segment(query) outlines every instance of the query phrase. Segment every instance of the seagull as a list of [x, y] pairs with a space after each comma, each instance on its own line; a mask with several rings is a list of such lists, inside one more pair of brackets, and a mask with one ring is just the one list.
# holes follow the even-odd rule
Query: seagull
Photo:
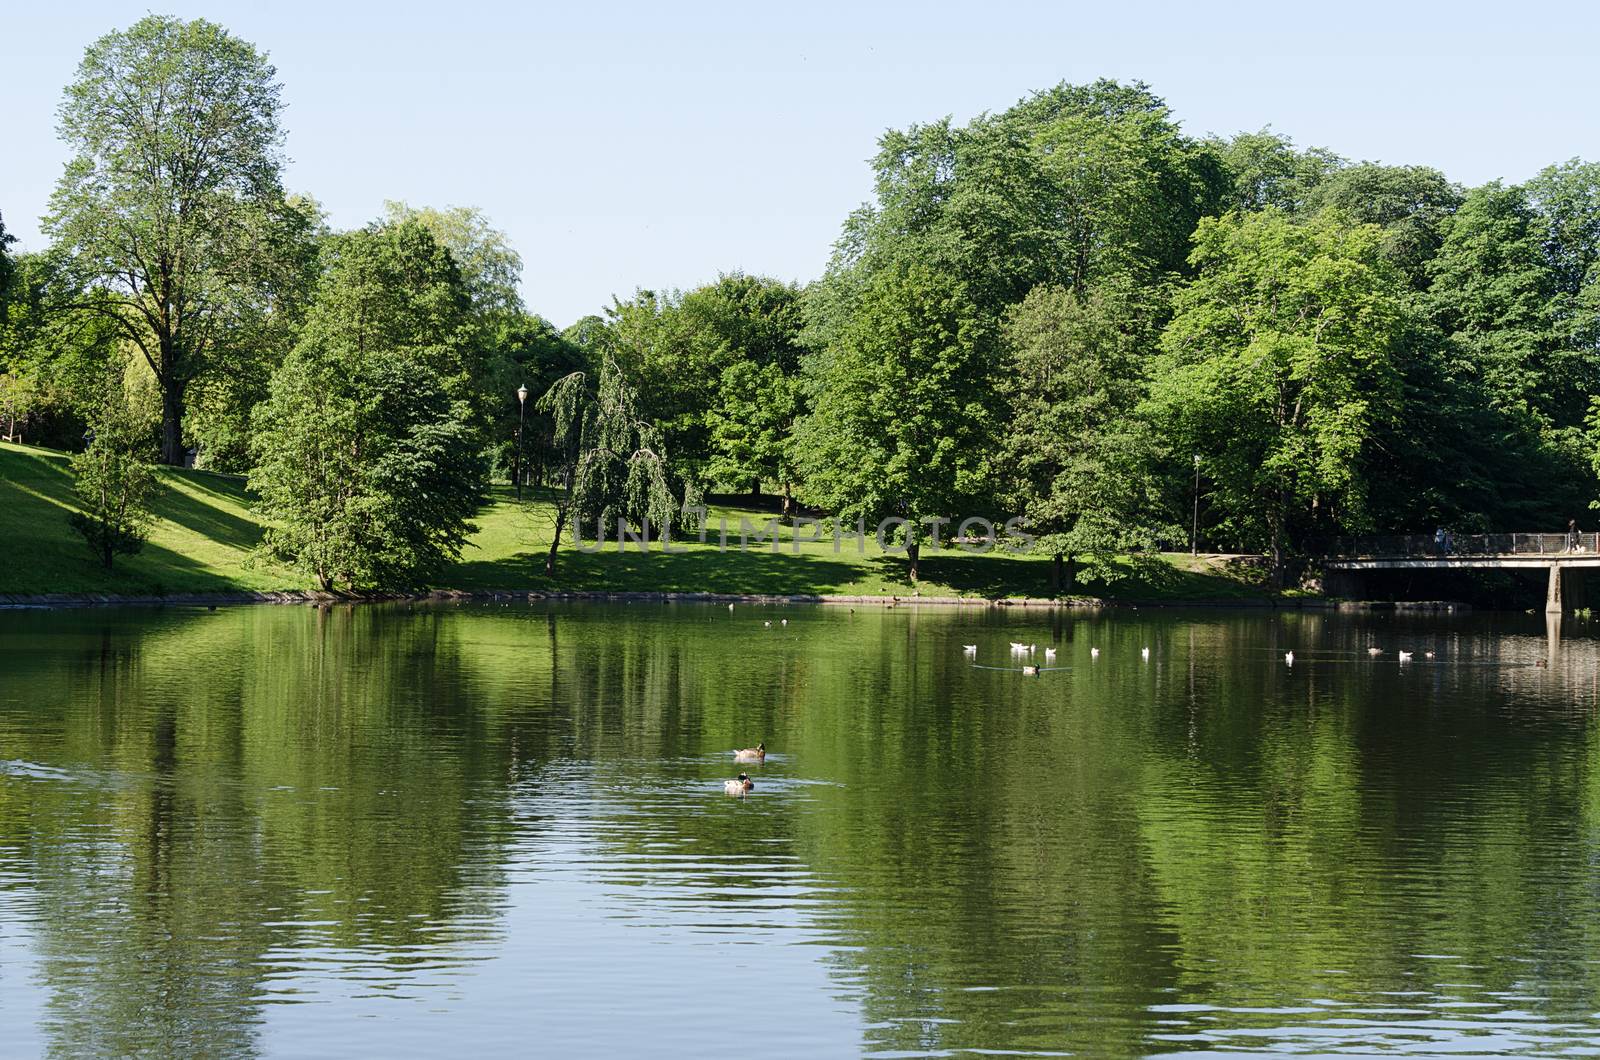
[[1027, 645], [1016, 642], [1010, 642], [1011, 649], [1015, 652], [1021, 652], [1027, 650]]
[[1370, 657], [1376, 657], [1382, 654], [1382, 648], [1370, 647], [1367, 650]]
[[968, 655], [975, 655], [977, 651], [977, 645], [973, 644], [971, 645], [963, 645], [964, 653]]
[[1292, 649], [1285, 653], [1284, 659], [1287, 665], [1293, 666], [1295, 657]]
[[1056, 655], [1056, 649], [1047, 647], [1044, 653], [1046, 662], [1051, 661], [1055, 659]]
[[1408, 651], [1398, 651], [1398, 660], [1401, 662], [1410, 661], [1413, 657], [1413, 653]]
[[1097, 647], [1091, 647], [1091, 658], [1098, 658], [1100, 651]]
[[1141, 654], [1143, 659], [1148, 660], [1150, 651], [1148, 647], [1143, 647]]

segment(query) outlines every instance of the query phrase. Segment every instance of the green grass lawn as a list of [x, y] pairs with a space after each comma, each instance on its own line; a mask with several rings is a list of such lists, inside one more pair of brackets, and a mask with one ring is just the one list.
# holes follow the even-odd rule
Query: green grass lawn
[[[555, 578], [545, 578], [542, 567], [552, 531], [552, 508], [545, 496], [521, 506], [501, 487], [485, 507], [462, 558], [438, 588], [468, 590], [613, 591], [668, 591], [794, 595], [899, 595], [995, 597], [1049, 597], [1050, 564], [1046, 558], [1005, 554], [973, 555], [953, 550], [923, 552], [921, 584], [910, 584], [903, 557], [885, 554], [870, 537], [863, 548], [851, 539], [796, 542], [793, 527], [779, 528], [776, 549], [768, 541], [737, 548], [742, 518], [751, 527], [764, 527], [770, 514], [717, 506], [711, 510], [706, 544], [690, 539], [669, 555], [655, 542], [647, 553], [631, 543], [621, 552], [614, 540], [595, 553], [578, 552], [565, 537]], [[262, 533], [241, 478], [205, 472], [162, 470], [163, 494], [154, 506], [158, 519], [146, 548], [135, 557], [119, 557], [115, 571], [104, 571], [67, 523], [73, 507], [68, 457], [50, 450], [0, 443], [0, 537], [6, 562], [0, 568], [0, 593], [95, 593], [146, 594], [311, 588], [311, 580], [255, 554]], [[1255, 568], [1219, 558], [1170, 554], [1108, 585], [1080, 584], [1076, 594], [1153, 602], [1264, 597]], [[725, 522], [730, 540], [726, 551], [718, 546], [719, 528]]]

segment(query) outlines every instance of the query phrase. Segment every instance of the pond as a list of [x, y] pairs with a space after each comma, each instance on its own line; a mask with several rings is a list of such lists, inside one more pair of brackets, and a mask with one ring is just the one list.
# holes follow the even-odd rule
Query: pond
[[[1600, 1050], [1600, 639], [1574, 619], [1555, 641], [1543, 616], [1342, 616], [1323, 612], [1042, 610], [468, 603], [0, 613], [0, 1050], [7, 1055], [427, 1056], [458, 1055], [928, 1056], [986, 1052], [1104, 1056], [1233, 1052], [1536, 1054]], [[730, 750], [763, 741], [771, 753], [760, 766], [736, 767]], [[741, 767], [755, 780], [747, 798], [722, 793]]]

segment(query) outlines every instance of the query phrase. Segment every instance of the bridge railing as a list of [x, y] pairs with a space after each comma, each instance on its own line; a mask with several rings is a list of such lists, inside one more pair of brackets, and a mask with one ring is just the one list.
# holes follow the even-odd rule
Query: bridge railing
[[1442, 541], [1435, 534], [1389, 535], [1337, 538], [1331, 542], [1330, 557], [1357, 559], [1412, 558], [1436, 558], [1444, 556], [1493, 556], [1570, 554], [1575, 552], [1600, 553], [1600, 533], [1509, 533], [1470, 535], [1446, 535]]

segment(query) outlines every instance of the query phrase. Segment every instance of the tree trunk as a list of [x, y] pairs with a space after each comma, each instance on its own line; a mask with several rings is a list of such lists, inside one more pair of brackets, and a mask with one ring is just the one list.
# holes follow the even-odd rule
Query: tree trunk
[[782, 516], [786, 518], [790, 516], [792, 511], [793, 503], [790, 483], [785, 479], [783, 487]]
[[186, 462], [182, 436], [182, 422], [184, 415], [184, 396], [182, 384], [169, 380], [162, 384], [162, 430], [160, 456], [161, 463], [170, 466], [181, 467]]
[[914, 584], [918, 582], [919, 578], [920, 543], [914, 540], [907, 543], [907, 554], [909, 566], [909, 580]]
[[1051, 587], [1053, 594], [1059, 594], [1061, 590], [1063, 563], [1064, 556], [1060, 553], [1055, 553], [1052, 558]]
[[762, 496], [761, 485], [761, 480], [758, 475], [753, 479], [750, 496], [754, 499], [758, 499]]
[[559, 546], [563, 521], [566, 511], [558, 506], [557, 516], [553, 538], [545, 563], [545, 577], [551, 577], [555, 576], [557, 551]]

